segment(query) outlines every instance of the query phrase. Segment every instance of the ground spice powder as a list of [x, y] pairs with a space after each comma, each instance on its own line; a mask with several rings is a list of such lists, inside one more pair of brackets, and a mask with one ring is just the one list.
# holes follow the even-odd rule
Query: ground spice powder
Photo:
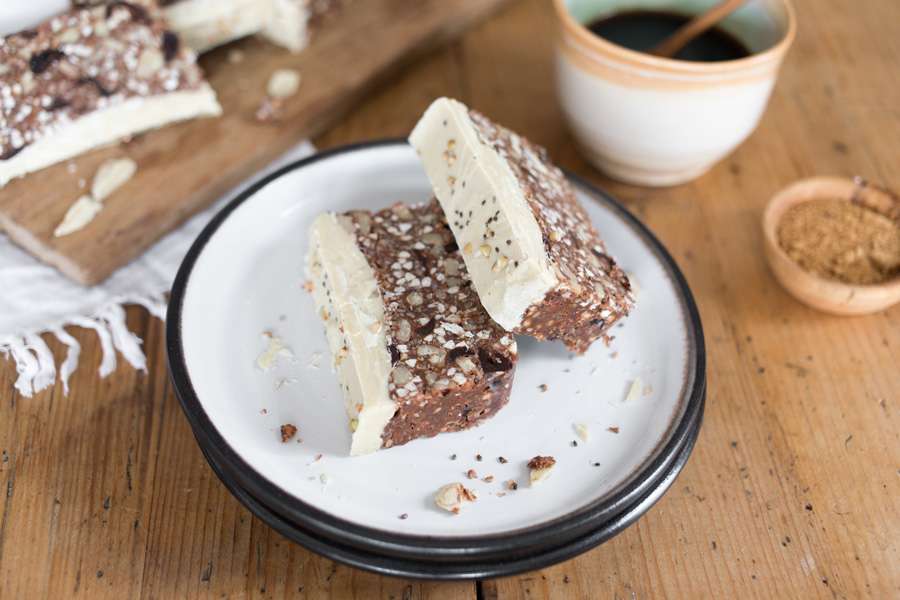
[[777, 229], [778, 242], [791, 259], [805, 270], [821, 277], [852, 284], [877, 284], [900, 275], [900, 223], [875, 211], [846, 200], [836, 199], [824, 199], [806, 202], [793, 206], [782, 216]]

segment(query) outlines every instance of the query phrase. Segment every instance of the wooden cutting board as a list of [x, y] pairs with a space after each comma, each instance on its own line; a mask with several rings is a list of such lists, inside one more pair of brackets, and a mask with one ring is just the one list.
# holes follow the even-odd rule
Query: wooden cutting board
[[[154, 241], [208, 205], [302, 139], [316, 135], [340, 119], [376, 83], [405, 62], [455, 36], [499, 7], [506, 0], [358, 0], [324, 28], [303, 53], [294, 54], [252, 37], [204, 55], [200, 61], [224, 109], [223, 117], [176, 124], [135, 137], [126, 143], [86, 154], [13, 181], [0, 191], [0, 224], [12, 240], [77, 282], [88, 285], [98, 283], [147, 249]], [[139, 165], [135, 176], [106, 200], [103, 210], [84, 229], [56, 239], [52, 234], [71, 204], [83, 193], [78, 180], [89, 184], [100, 163], [110, 158], [128, 156]], [[271, 74], [278, 68], [296, 69], [303, 76], [299, 92], [287, 100], [280, 119], [263, 123], [255, 119]], [[239, 63], [228, 58], [236, 48], [244, 55]]]

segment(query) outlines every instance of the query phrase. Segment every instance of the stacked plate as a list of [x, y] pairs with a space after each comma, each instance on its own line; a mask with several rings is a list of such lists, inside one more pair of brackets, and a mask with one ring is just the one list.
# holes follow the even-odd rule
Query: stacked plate
[[[705, 395], [705, 354], [700, 320], [689, 289], [675, 263], [656, 238], [616, 201], [573, 176], [573, 185], [610, 250], [637, 285], [636, 310], [616, 329], [610, 346], [597, 343], [584, 356], [574, 356], [559, 345], [519, 337], [519, 363], [510, 402], [496, 417], [476, 428], [353, 458], [348, 456], [349, 438], [341, 394], [331, 368], [324, 332], [303, 284], [308, 228], [314, 217], [326, 210], [377, 209], [397, 201], [420, 202], [429, 199], [430, 186], [412, 149], [402, 141], [384, 141], [335, 149], [290, 165], [242, 193], [209, 224], [187, 255], [173, 287], [167, 325], [169, 363], [175, 389], [206, 458], [228, 489], [257, 516], [291, 540], [338, 561], [386, 574], [430, 578], [495, 577], [538, 568], [572, 557], [603, 542], [636, 520], [666, 492], [687, 460], [700, 429]], [[433, 495], [443, 484], [459, 481], [479, 496], [455, 516], [434, 506]], [[528, 485], [527, 460], [536, 455], [553, 456], [558, 462], [550, 477], [533, 488]], [[281, 425], [298, 426], [297, 436], [282, 442]]]

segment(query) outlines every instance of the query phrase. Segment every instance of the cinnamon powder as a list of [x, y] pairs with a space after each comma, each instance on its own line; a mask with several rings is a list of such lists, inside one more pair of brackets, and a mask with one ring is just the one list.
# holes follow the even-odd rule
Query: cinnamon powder
[[792, 207], [780, 219], [777, 231], [778, 243], [791, 259], [805, 270], [821, 277], [851, 284], [878, 284], [900, 275], [900, 222], [851, 201], [836, 199], [806, 201]]

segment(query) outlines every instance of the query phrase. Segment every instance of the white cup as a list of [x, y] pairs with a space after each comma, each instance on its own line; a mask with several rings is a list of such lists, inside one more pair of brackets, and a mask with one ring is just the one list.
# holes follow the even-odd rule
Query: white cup
[[784, 57], [796, 34], [796, 16], [789, 0], [751, 0], [719, 24], [753, 52], [748, 58], [717, 62], [696, 62], [660, 58], [624, 48], [599, 37], [586, 28], [593, 20], [629, 9], [671, 9], [690, 14], [701, 13], [719, 0], [554, 0], [561, 31], [557, 54], [557, 88], [563, 112], [576, 139], [588, 160], [611, 177], [629, 183], [651, 186], [667, 186], [686, 182], [703, 174], [750, 135], [761, 118]]

